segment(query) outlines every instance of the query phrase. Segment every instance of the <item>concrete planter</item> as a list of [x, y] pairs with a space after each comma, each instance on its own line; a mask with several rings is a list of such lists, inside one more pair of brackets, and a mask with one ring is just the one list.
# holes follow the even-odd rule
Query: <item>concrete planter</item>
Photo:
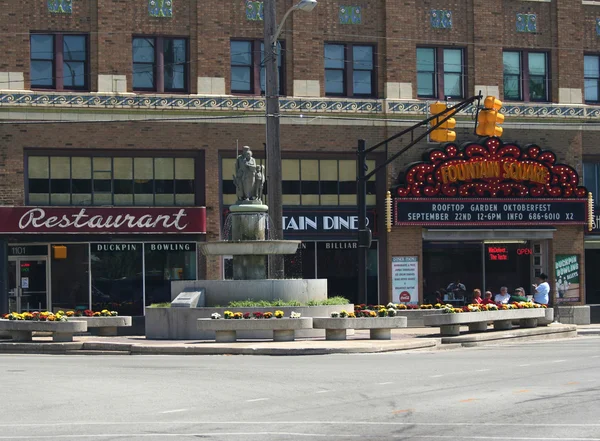
[[520, 327], [536, 327], [538, 319], [546, 319], [546, 309], [540, 308], [532, 308], [530, 309], [517, 309], [493, 311], [455, 313], [442, 313], [425, 317], [424, 321], [426, 326], [440, 327], [440, 333], [443, 335], [460, 335], [460, 325], [469, 325], [469, 331], [485, 331], [489, 322], [493, 322], [495, 330], [507, 330], [512, 328], [513, 321], [520, 321]]
[[407, 317], [364, 317], [360, 318], [320, 317], [313, 318], [313, 328], [326, 329], [326, 340], [346, 340], [346, 330], [351, 329], [370, 329], [370, 339], [383, 339], [387, 340], [391, 339], [391, 329], [402, 328], [407, 327]]
[[214, 331], [216, 342], [235, 342], [240, 332], [267, 331], [272, 332], [272, 337], [274, 341], [294, 341], [297, 330], [312, 329], [313, 319], [309, 317], [290, 319], [292, 318], [252, 319], [197, 319], [197, 328], [201, 331]]
[[591, 309], [589, 305], [561, 305], [554, 307], [557, 309], [556, 316], [559, 322], [564, 324], [568, 324], [587, 325], [591, 324]]
[[431, 315], [441, 314], [439, 309], [407, 309], [405, 310], [396, 310], [396, 315], [408, 318], [407, 319], [407, 327], [424, 327], [424, 317]]
[[87, 327], [94, 335], [107, 336], [117, 336], [117, 327], [130, 327], [132, 324], [132, 316], [101, 316], [99, 317], [69, 317], [68, 321], [83, 321], [87, 323]]
[[32, 332], [48, 332], [52, 333], [53, 341], [62, 342], [68, 342], [73, 341], [73, 334], [76, 333], [86, 332], [87, 326], [86, 322], [67, 321], [63, 322], [49, 321], [28, 321], [0, 319], [0, 331], [9, 333], [13, 341], [32, 341]]
[[[225, 310], [244, 313], [262, 312], [282, 310], [287, 318], [292, 311], [300, 313], [302, 317], [325, 317], [330, 316], [332, 312], [343, 310], [354, 311], [354, 304], [346, 305], [287, 307], [277, 307], [261, 308], [257, 307], [241, 308], [210, 308], [147, 308], [145, 319], [145, 334], [147, 339], [192, 340], [215, 340], [215, 332], [208, 330], [198, 330], [197, 325], [197, 320], [203, 318], [210, 318], [213, 313], [219, 313], [222, 317]], [[272, 331], [258, 330], [239, 330], [236, 338], [249, 339], [272, 339]], [[296, 338], [313, 337], [325, 337], [325, 329], [301, 329], [296, 332]]]

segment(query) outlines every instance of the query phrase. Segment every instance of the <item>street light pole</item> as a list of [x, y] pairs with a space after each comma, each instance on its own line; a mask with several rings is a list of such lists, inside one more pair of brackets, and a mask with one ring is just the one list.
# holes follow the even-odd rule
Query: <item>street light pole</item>
[[[265, 0], [263, 4], [264, 28], [265, 94], [266, 122], [266, 159], [267, 181], [267, 203], [272, 223], [270, 227], [272, 238], [283, 239], [282, 183], [282, 169], [280, 144], [279, 95], [277, 52], [277, 39], [283, 28], [284, 23], [288, 16], [296, 10], [311, 11], [317, 4], [317, 0], [301, 0], [286, 12], [280, 24], [276, 28], [276, 0]], [[284, 277], [283, 256], [279, 255], [270, 255], [269, 260], [269, 278], [280, 279]]]

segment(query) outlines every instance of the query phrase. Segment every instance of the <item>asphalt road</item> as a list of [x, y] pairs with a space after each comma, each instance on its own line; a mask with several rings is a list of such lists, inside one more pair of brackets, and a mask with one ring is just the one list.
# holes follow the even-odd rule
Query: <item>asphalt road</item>
[[374, 354], [284, 357], [252, 356], [78, 356], [0, 355], [0, 440], [182, 440], [203, 439], [240, 440], [299, 440], [306, 439], [359, 440], [600, 440], [600, 336], [478, 348]]

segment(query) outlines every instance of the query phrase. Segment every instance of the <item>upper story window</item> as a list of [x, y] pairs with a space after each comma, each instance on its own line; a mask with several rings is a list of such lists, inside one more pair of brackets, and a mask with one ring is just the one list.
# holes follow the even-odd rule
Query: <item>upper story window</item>
[[599, 191], [600, 181], [600, 163], [592, 162], [584, 162], [583, 167], [583, 182], [588, 191], [592, 193], [596, 201], [599, 195], [600, 195]]
[[[282, 203], [287, 206], [333, 206], [344, 205], [356, 206], [357, 200], [356, 173], [357, 169], [356, 160], [352, 159], [282, 159]], [[235, 165], [235, 158], [222, 158], [221, 162], [223, 179], [222, 184], [223, 204], [228, 206], [236, 202], [235, 186], [231, 178]], [[372, 176], [367, 182], [367, 205], [376, 205], [376, 177]], [[374, 160], [367, 160], [367, 165], [370, 170], [374, 170], [376, 164]], [[257, 164], [264, 164], [265, 160], [257, 158]], [[265, 186], [265, 194], [268, 194], [268, 181]]]
[[195, 159], [191, 157], [126, 157], [104, 156], [53, 156], [30, 154], [27, 158], [27, 205], [117, 205], [168, 206], [179, 206], [194, 205], [196, 184]]
[[433, 98], [442, 100], [452, 98], [463, 98], [465, 89], [464, 78], [464, 57], [462, 49], [446, 48], [417, 48], [417, 96], [420, 98]]
[[87, 35], [59, 34], [55, 33], [49, 34], [36, 33], [30, 35], [30, 78], [31, 88], [62, 90], [88, 90], [89, 63]]
[[[231, 40], [230, 45], [231, 77], [231, 92], [260, 95], [264, 95], [266, 88], [265, 84], [264, 43], [260, 40]], [[285, 85], [284, 52], [282, 43], [278, 43], [277, 48], [278, 83], [278, 95], [284, 95]]]
[[513, 51], [505, 51], [503, 54], [504, 78], [504, 100], [527, 101], [539, 101], [544, 102], [549, 101], [549, 79], [548, 56], [547, 52]]
[[188, 92], [188, 57], [187, 40], [183, 38], [149, 37], [134, 37], [133, 42], [133, 91], [175, 92]]
[[325, 95], [336, 96], [361, 97], [376, 97], [376, 78], [374, 58], [374, 46], [370, 45], [346, 44], [334, 44], [328, 43], [324, 45], [325, 83]]
[[584, 100], [587, 102], [600, 102], [600, 55], [584, 55]]

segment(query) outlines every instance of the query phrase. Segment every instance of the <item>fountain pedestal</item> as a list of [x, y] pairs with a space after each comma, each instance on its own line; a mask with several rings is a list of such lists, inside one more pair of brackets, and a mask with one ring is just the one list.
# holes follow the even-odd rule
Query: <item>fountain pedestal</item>
[[[233, 213], [231, 220], [231, 238], [233, 242], [260, 241], [265, 241], [267, 228], [267, 206], [249, 201], [248, 203], [232, 205], [229, 210]], [[267, 278], [267, 260], [266, 255], [262, 254], [233, 255], [233, 280], [259, 280]]]

